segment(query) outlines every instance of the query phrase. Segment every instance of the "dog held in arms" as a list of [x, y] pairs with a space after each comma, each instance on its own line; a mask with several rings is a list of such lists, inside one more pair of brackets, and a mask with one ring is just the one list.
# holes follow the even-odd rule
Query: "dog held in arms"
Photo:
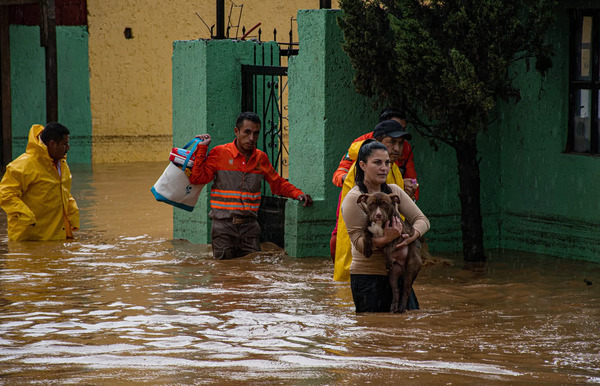
[[[393, 298], [390, 311], [401, 313], [406, 312], [409, 296], [412, 291], [412, 286], [422, 266], [422, 261], [420, 247], [420, 241], [416, 240], [408, 245], [397, 248], [395, 247], [405, 239], [401, 236], [386, 244], [383, 250], [386, 261], [389, 282], [392, 288]], [[373, 237], [380, 237], [384, 235], [384, 227], [394, 216], [398, 217], [402, 225], [402, 234], [414, 235], [414, 229], [407, 221], [403, 221], [399, 213], [398, 208], [400, 197], [394, 194], [390, 195], [380, 192], [370, 194], [362, 194], [356, 201], [367, 215], [367, 222], [363, 231], [364, 256], [368, 258], [373, 254]], [[404, 285], [401, 301], [398, 279], [404, 275]]]

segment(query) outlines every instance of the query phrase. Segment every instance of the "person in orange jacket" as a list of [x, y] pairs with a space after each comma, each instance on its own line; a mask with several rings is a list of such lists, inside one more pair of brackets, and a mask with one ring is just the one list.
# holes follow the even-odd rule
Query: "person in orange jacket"
[[66, 161], [66, 155], [69, 149], [69, 130], [58, 122], [52, 122], [45, 125], [33, 125], [30, 130], [26, 152], [7, 165], [6, 171], [0, 183], [0, 206], [7, 214], [9, 239], [14, 241], [37, 240], [63, 240], [73, 237], [73, 231], [79, 229], [79, 209], [70, 191], [72, 176]]
[[[380, 142], [384, 143], [388, 148], [391, 158], [400, 170], [404, 179], [404, 191], [416, 202], [419, 196], [419, 186], [417, 180], [417, 175], [414, 164], [413, 149], [409, 142], [412, 138], [411, 134], [405, 132], [398, 139], [386, 138], [380, 138]], [[348, 151], [341, 160], [338, 167], [334, 173], [332, 180], [333, 184], [341, 188], [348, 173], [355, 161]], [[405, 130], [407, 126], [407, 121], [403, 112], [397, 108], [388, 107], [382, 111], [379, 118], [379, 122], [390, 120], [398, 122]], [[338, 223], [340, 207], [342, 199], [340, 191], [340, 196], [338, 200], [338, 206], [336, 210], [336, 225], [333, 230], [330, 241], [330, 254], [333, 262], [335, 263]], [[373, 137], [373, 132], [369, 132], [353, 140], [352, 144], [366, 140]], [[393, 145], [399, 145], [400, 152], [394, 149], [391, 142], [397, 142]]]
[[263, 180], [268, 181], [272, 193], [302, 201], [305, 208], [313, 205], [312, 198], [281, 177], [274, 169], [265, 153], [256, 148], [261, 126], [260, 118], [254, 112], [244, 112], [238, 116], [234, 130], [236, 138], [233, 142], [214, 147], [207, 156], [208, 146], [212, 140], [209, 134], [203, 134], [196, 136], [203, 140], [198, 145], [194, 155], [195, 159], [189, 179], [192, 184], [205, 184], [213, 181], [210, 196], [212, 226], [211, 232], [213, 255], [216, 259], [229, 259], [243, 256], [260, 250], [260, 227], [257, 220], [261, 199], [261, 184]]

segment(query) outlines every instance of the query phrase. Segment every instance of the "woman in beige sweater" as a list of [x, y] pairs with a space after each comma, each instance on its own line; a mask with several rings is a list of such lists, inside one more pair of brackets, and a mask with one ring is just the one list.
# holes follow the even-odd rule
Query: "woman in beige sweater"
[[[385, 181], [389, 171], [390, 165], [389, 157], [386, 146], [374, 140], [366, 140], [360, 148], [356, 163], [356, 170], [355, 185], [346, 196], [342, 204], [342, 215], [347, 226], [348, 232], [352, 245], [352, 262], [350, 268], [351, 289], [357, 312], [389, 312], [392, 298], [391, 288], [388, 279], [385, 259], [381, 249], [388, 243], [403, 234], [404, 240], [400, 245], [406, 245], [416, 240], [429, 230], [429, 221], [407, 194], [397, 185], [387, 185]], [[400, 198], [399, 211], [414, 228], [416, 233], [411, 237], [402, 233], [402, 225], [396, 217], [386, 224], [383, 237], [373, 238], [374, 251], [370, 257], [366, 258], [363, 253], [363, 229], [367, 221], [367, 216], [357, 203], [358, 197], [364, 193], [373, 193], [380, 191], [389, 194], [397, 194]], [[419, 304], [413, 291], [409, 299], [408, 309], [419, 309]]]

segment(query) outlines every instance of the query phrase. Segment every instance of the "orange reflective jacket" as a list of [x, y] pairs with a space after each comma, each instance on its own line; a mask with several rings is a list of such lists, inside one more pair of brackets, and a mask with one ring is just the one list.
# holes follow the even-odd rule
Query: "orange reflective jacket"
[[229, 218], [234, 215], [249, 216], [257, 216], [261, 198], [261, 184], [263, 180], [267, 181], [273, 194], [296, 199], [303, 192], [283, 178], [275, 171], [266, 154], [255, 148], [250, 158], [246, 163], [244, 155], [239, 152], [234, 142], [217, 146], [206, 157], [207, 146], [199, 145], [195, 152], [195, 161], [190, 178], [191, 184], [205, 184], [214, 180], [211, 190], [211, 210], [210, 217], [214, 219], [222, 219]]

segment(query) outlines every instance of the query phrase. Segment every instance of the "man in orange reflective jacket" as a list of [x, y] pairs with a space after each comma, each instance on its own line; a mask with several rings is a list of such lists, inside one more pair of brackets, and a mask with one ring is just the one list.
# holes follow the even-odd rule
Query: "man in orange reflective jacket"
[[[392, 154], [396, 160], [395, 163], [399, 168], [405, 180], [405, 192], [410, 196], [418, 200], [418, 186], [414, 183], [418, 177], [415, 169], [413, 151], [409, 142], [403, 139], [411, 140], [411, 135], [407, 133], [401, 139], [400, 154]], [[340, 162], [338, 168], [333, 175], [332, 181], [337, 187], [342, 187], [344, 180], [355, 160], [353, 160], [347, 153]], [[403, 112], [394, 108], [388, 108], [383, 110], [379, 118], [379, 122], [387, 120], [393, 120], [399, 123], [405, 128], [407, 127], [407, 122]], [[353, 140], [352, 143], [360, 142], [373, 137], [373, 132], [371, 131]]]
[[306, 208], [313, 205], [312, 198], [281, 177], [274, 169], [265, 153], [256, 148], [261, 126], [260, 118], [254, 112], [244, 112], [238, 116], [234, 130], [236, 138], [233, 142], [214, 147], [207, 156], [208, 146], [212, 140], [209, 134], [203, 134], [196, 136], [202, 140], [195, 151], [195, 159], [190, 178], [191, 184], [204, 184], [214, 181], [211, 190], [211, 211], [209, 215], [212, 220], [211, 234], [214, 257], [218, 259], [229, 259], [243, 256], [260, 250], [260, 227], [257, 220], [261, 199], [261, 182], [266, 180], [274, 194], [300, 200]]

